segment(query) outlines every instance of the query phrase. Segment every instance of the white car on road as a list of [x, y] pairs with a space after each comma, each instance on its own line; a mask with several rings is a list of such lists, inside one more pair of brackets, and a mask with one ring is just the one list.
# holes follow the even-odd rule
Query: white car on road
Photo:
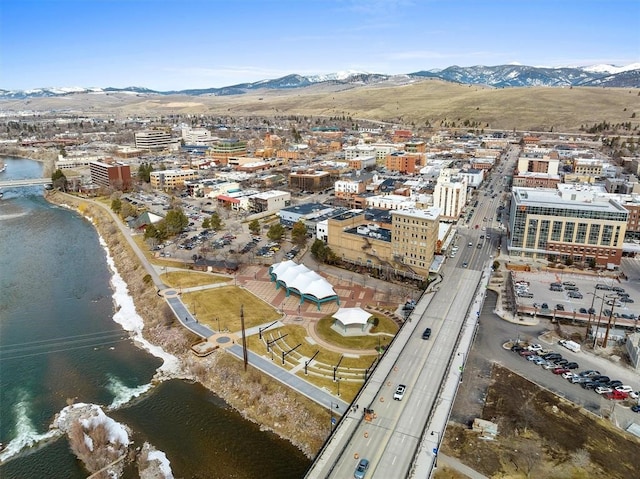
[[393, 399], [396, 400], [401, 401], [405, 393], [406, 389], [406, 385], [400, 384], [396, 389], [395, 394], [394, 392]]

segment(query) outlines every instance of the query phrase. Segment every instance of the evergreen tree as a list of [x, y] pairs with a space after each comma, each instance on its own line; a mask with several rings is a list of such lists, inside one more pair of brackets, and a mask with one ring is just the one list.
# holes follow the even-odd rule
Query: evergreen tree
[[274, 223], [269, 229], [267, 235], [268, 238], [273, 241], [280, 241], [285, 234], [285, 230], [283, 226], [279, 223]]
[[112, 211], [118, 214], [121, 211], [122, 207], [122, 202], [120, 198], [114, 198], [113, 200], [112, 198], [111, 207]]
[[248, 227], [251, 233], [257, 236], [260, 232], [260, 224], [258, 220], [254, 219], [249, 223]]
[[63, 191], [66, 191], [67, 185], [68, 184], [67, 179], [62, 170], [58, 169], [52, 174], [51, 180], [52, 178], [52, 181], [53, 187], [59, 189]]

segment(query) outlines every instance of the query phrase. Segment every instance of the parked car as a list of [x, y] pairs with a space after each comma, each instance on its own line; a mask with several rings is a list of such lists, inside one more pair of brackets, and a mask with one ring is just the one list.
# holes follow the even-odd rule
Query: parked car
[[596, 370], [586, 370], [579, 373], [580, 376], [587, 377], [599, 376], [600, 374], [600, 372]]
[[542, 303], [541, 308], [541, 309], [545, 310], [543, 309], [549, 309], [548, 304], [546, 303]]
[[520, 355], [524, 357], [532, 355], [534, 355], [534, 353], [532, 351], [526, 350], [523, 349], [523, 350], [519, 352]]
[[613, 390], [613, 391], [604, 395], [607, 399], [612, 400], [623, 400], [627, 398], [628, 398], [629, 394], [628, 393], [616, 390]]
[[567, 371], [567, 372], [562, 373], [562, 377], [565, 379], [569, 380], [575, 376], [571, 371]]
[[582, 383], [581, 382], [581, 387], [585, 389], [595, 389], [593, 388], [597, 387], [597, 384], [599, 384], [593, 381], [589, 380]]
[[611, 380], [608, 376], [602, 375], [596, 375], [591, 377], [592, 381], [596, 382], [607, 383]]
[[632, 298], [628, 297], [620, 297], [620, 302], [625, 303], [634, 303], [634, 300]]
[[367, 472], [369, 465], [369, 461], [364, 458], [359, 461], [354, 473], [354, 478], [357, 479], [364, 479], [365, 476]]
[[635, 405], [631, 407], [631, 411], [638, 413], [640, 413], [640, 405]]
[[406, 385], [400, 384], [399, 384], [396, 389], [394, 393], [393, 398], [395, 400], [401, 401], [402, 400], [406, 390]]
[[545, 359], [538, 356], [536, 356], [532, 361], [537, 365], [541, 365], [545, 363], [546, 363], [546, 361]]
[[522, 346], [518, 344], [516, 344], [511, 347], [511, 351], [518, 353], [526, 349]]
[[588, 312], [586, 308], [580, 308], [579, 311], [580, 314], [588, 314]]
[[[526, 356], [526, 359], [529, 361], [534, 361], [538, 359], [540, 357], [532, 353], [532, 355]], [[541, 357], [540, 359], [542, 359]]]
[[545, 369], [554, 369], [558, 367], [558, 366], [548, 361], [543, 364], [540, 365]]
[[621, 385], [613, 388], [617, 391], [620, 391], [629, 394], [633, 392], [633, 388], [631, 386], [627, 385]]
[[562, 355], [560, 353], [552, 352], [544, 355], [543, 356], [543, 357], [548, 360], [552, 360], [561, 359], [562, 357]]
[[599, 394], [605, 394], [610, 393], [614, 390], [612, 388], [605, 386], [599, 386], [595, 388], [595, 392]]
[[557, 367], [551, 371], [556, 375], [560, 375], [567, 372], [570, 372], [570, 370], [563, 367]]
[[580, 384], [579, 383], [589, 382], [590, 380], [589, 378], [580, 376], [576, 374], [574, 374], [570, 380], [570, 382], [576, 384], [576, 383]]
[[622, 381], [618, 380], [609, 380], [606, 385], [614, 389], [623, 385]]
[[559, 311], [564, 311], [564, 306], [561, 304], [556, 304], [556, 305], [555, 309]]
[[543, 349], [541, 345], [539, 344], [537, 344], [533, 343], [535, 344], [531, 344], [526, 348], [529, 350], [534, 352], [538, 352], [542, 350]]
[[569, 362], [565, 364], [564, 363], [564, 367], [571, 370], [579, 368], [579, 366], [577, 362]]
[[566, 359], [564, 358], [560, 358], [562, 359], [558, 359], [553, 361], [551, 361], [555, 364], [559, 366], [564, 366], [570, 362]]

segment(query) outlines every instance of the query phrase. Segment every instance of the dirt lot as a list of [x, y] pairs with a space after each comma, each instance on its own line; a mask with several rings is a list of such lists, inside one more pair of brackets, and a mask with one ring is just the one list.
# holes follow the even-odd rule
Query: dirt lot
[[[477, 374], [464, 385], [474, 391], [475, 401], [457, 402], [441, 448], [442, 453], [459, 459], [468, 466], [489, 477], [502, 478], [525, 478], [534, 477], [557, 478], [636, 478], [640, 469], [640, 439], [618, 429], [606, 421], [539, 387], [506, 369], [494, 364], [490, 374]], [[496, 441], [479, 439], [478, 434], [470, 430], [467, 419], [475, 415], [468, 412], [475, 409], [480, 417], [497, 423], [499, 427], [499, 434]], [[441, 466], [434, 477], [439, 479], [463, 477]], [[487, 364], [476, 364], [477, 370], [487, 372]], [[479, 404], [486, 393], [486, 401], [483, 407]], [[458, 397], [468, 396], [462, 390]]]

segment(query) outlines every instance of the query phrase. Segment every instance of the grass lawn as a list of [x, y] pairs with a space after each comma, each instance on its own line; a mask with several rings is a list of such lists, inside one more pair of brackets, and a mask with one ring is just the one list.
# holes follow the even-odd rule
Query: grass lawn
[[[317, 332], [320, 337], [326, 341], [336, 345], [351, 349], [373, 349], [377, 348], [379, 344], [388, 344], [393, 337], [384, 335], [379, 336], [375, 335], [355, 336], [343, 336], [331, 328], [334, 320], [330, 315], [318, 321]], [[389, 318], [382, 316], [378, 316], [379, 320], [378, 326], [370, 331], [374, 333], [387, 333], [393, 335], [397, 334], [399, 328], [397, 324]]]
[[240, 331], [241, 327], [240, 320], [240, 306], [243, 305], [245, 324], [245, 329], [280, 319], [280, 315], [273, 307], [242, 288], [234, 286], [226, 286], [221, 288], [187, 293], [182, 294], [182, 300], [186, 307], [194, 314], [194, 310], [199, 322], [207, 325], [217, 331], [219, 319], [220, 330]]
[[170, 271], [160, 276], [163, 282], [167, 285], [174, 288], [187, 288], [218, 283], [223, 283], [231, 281], [231, 278], [205, 273], [200, 272], [178, 271]]
[[[309, 382], [328, 391], [333, 394], [337, 394], [338, 383], [333, 381], [333, 367], [340, 361], [340, 365], [337, 372], [337, 377], [352, 378], [348, 382], [345, 378], [340, 383], [340, 397], [347, 402], [351, 401], [361, 388], [364, 381], [364, 370], [372, 364], [376, 355], [363, 355], [359, 357], [345, 357], [340, 360], [342, 354], [327, 350], [316, 344], [308, 343], [307, 338], [307, 331], [303, 326], [288, 325], [280, 328], [267, 330], [263, 335], [262, 341], [257, 335], [247, 338], [247, 345], [250, 350], [262, 356], [268, 356], [265, 341], [287, 335], [272, 346], [272, 360], [282, 367], [289, 370], [300, 363], [296, 360], [292, 362], [291, 357], [299, 358], [300, 354], [308, 359], [318, 352], [314, 359], [314, 363], [322, 363], [322, 368], [317, 364], [309, 365], [309, 374], [305, 376], [303, 369], [296, 374]], [[300, 345], [285, 362], [282, 366], [282, 351], [290, 349], [298, 345]], [[321, 373], [325, 376], [317, 376]]]
[[[295, 352], [308, 358], [312, 357], [317, 351], [321, 351], [315, 358], [316, 361], [333, 366], [339, 362], [342, 354], [337, 352], [328, 350], [317, 344], [313, 344], [307, 341], [308, 334], [306, 329], [302, 326], [290, 325], [286, 325], [277, 329], [271, 328], [263, 334], [263, 338], [273, 339], [286, 334], [287, 336], [280, 341], [274, 350], [278, 352], [287, 347], [290, 349], [300, 344]], [[364, 354], [359, 357], [344, 357], [340, 365], [341, 368], [360, 368], [364, 369], [370, 366], [375, 354]], [[266, 351], [266, 347], [262, 341], [259, 347], [259, 351]]]

